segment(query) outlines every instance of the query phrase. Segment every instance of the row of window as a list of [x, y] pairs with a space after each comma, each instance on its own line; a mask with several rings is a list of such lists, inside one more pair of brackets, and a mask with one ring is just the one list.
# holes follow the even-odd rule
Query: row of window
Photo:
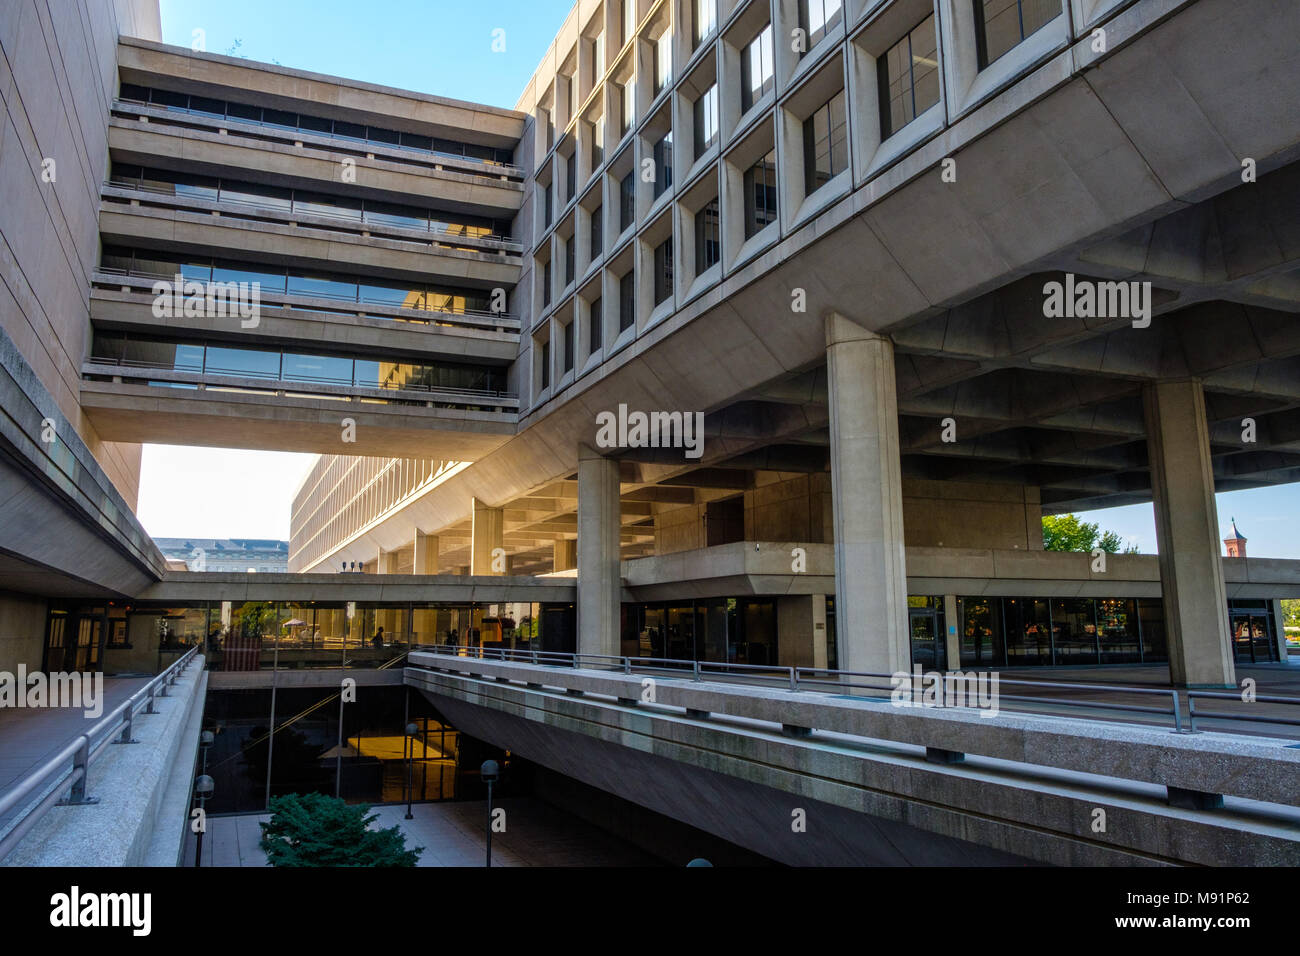
[[376, 304], [415, 310], [456, 314], [491, 313], [491, 297], [488, 291], [400, 282], [279, 266], [116, 246], [104, 246], [101, 261], [105, 269], [129, 275], [170, 278], [177, 274], [197, 282], [236, 282], [259, 283], [260, 294], [270, 293], [307, 296], [361, 304]]
[[450, 389], [503, 394], [507, 382], [504, 370], [498, 367], [436, 361], [415, 363], [400, 358], [384, 359], [360, 358], [328, 353], [302, 352], [290, 349], [174, 340], [158, 337], [96, 330], [92, 346], [92, 362], [109, 365], [260, 379], [270, 381], [423, 391]]
[[290, 214], [319, 215], [365, 224], [416, 229], [467, 238], [509, 238], [511, 223], [507, 220], [448, 213], [442, 211], [401, 204], [358, 199], [230, 179], [196, 175], [114, 162], [111, 171], [111, 182], [116, 185], [208, 201], [246, 204]]
[[[940, 101], [937, 23], [932, 12], [909, 30], [876, 60], [881, 139], [888, 139]], [[979, 68], [984, 69], [1061, 12], [1057, 0], [971, 0], [976, 13]], [[805, 191], [807, 195], [847, 167], [848, 155], [843, 91], [804, 121]], [[742, 49], [740, 86], [742, 113], [749, 111], [774, 85], [773, 31], [770, 22]], [[695, 160], [719, 140], [718, 87], [715, 82], [693, 102]], [[800, 0], [800, 24], [805, 33], [807, 50], [843, 20], [841, 0]], [[671, 129], [654, 146], [656, 198], [671, 185]], [[633, 81], [618, 85], [621, 106], [620, 141], [633, 129]], [[592, 126], [591, 169], [598, 170], [605, 156], [603, 125], [598, 121]], [[566, 158], [566, 202], [576, 194], [576, 153]], [[543, 220], [547, 228], [552, 222], [554, 193], [547, 187]], [[669, 76], [657, 60], [655, 95], [666, 85]], [[700, 3], [712, 11], [711, 0], [697, 0], [697, 14]], [[709, 33], [716, 26], [709, 18]]]
[[494, 165], [510, 165], [513, 161], [513, 150], [445, 139], [381, 127], [365, 125], [308, 114], [279, 110], [236, 101], [229, 101], [132, 84], [122, 83], [119, 98], [161, 108], [221, 120], [225, 119], [291, 131], [389, 147], [398, 147], [456, 159], [467, 159]]

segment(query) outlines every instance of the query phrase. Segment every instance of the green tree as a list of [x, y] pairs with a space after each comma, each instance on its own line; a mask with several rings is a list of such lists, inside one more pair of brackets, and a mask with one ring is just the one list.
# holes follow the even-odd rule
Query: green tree
[[1124, 547], [1121, 537], [1114, 531], [1102, 531], [1097, 523], [1082, 522], [1073, 513], [1043, 517], [1042, 524], [1044, 549], [1054, 551], [1090, 552], [1097, 548], [1109, 553], [1138, 553], [1135, 545]]
[[277, 796], [269, 802], [273, 817], [269, 823], [261, 823], [262, 837], [260, 844], [272, 866], [280, 867], [413, 867], [424, 848], [406, 849], [404, 836], [399, 826], [383, 830], [368, 829], [378, 815], [366, 816], [370, 808], [366, 805], [351, 806], [341, 799], [317, 793]]
[[1300, 626], [1300, 599], [1283, 599], [1281, 602], [1284, 622], [1284, 626]]

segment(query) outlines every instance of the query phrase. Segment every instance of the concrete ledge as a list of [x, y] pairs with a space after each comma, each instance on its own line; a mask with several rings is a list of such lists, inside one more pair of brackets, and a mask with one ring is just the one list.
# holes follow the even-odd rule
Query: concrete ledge
[[[958, 763], [931, 763], [922, 748], [882, 741], [857, 741], [823, 731], [801, 739], [741, 718], [692, 719], [659, 705], [643, 705], [634, 710], [592, 696], [576, 697], [446, 673], [410, 669], [407, 682], [425, 692], [458, 728], [571, 776], [793, 865], [1005, 864], [1016, 859], [1068, 865], [1294, 865], [1300, 857], [1294, 808], [1267, 813], [1260, 805], [1237, 801], [1224, 810], [1204, 811], [1168, 806], [1162, 788], [1101, 775], [1070, 773], [977, 756]], [[793, 810], [805, 809], [810, 823], [807, 834], [790, 834]], [[1092, 830], [1098, 808], [1106, 811], [1105, 831]]]
[[[1223, 794], [1291, 806], [1300, 792], [1300, 750], [1290, 749], [1288, 740], [1209, 733], [1182, 735], [1166, 730], [1106, 722], [1067, 719], [1003, 712], [990, 719], [973, 710], [895, 706], [886, 700], [832, 698], [823, 694], [682, 679], [656, 678], [656, 703], [760, 721], [777, 726], [794, 725], [869, 739], [879, 739], [1066, 770], [1103, 775], [1186, 790]], [[643, 675], [626, 676], [608, 672], [507, 663], [415, 652], [408, 657], [410, 665], [464, 673], [472, 668], [477, 673], [613, 697], [639, 696]]]
[[[87, 794], [100, 800], [94, 805], [53, 807], [3, 863], [7, 866], [113, 866], [172, 865], [179, 856], [189, 789], [177, 781], [178, 774], [191, 781], [197, 735], [188, 732], [202, 712], [206, 677], [203, 657], [196, 657], [171, 687], [167, 697], [156, 699], [156, 715], [137, 714], [133, 731], [137, 744], [108, 746], [90, 768]], [[180, 811], [179, 821], [170, 817]]]

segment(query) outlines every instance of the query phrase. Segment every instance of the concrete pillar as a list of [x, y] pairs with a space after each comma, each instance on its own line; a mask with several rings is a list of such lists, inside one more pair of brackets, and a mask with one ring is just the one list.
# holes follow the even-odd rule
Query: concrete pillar
[[377, 548], [376, 565], [376, 574], [392, 574], [397, 573], [398, 552], [393, 551], [386, 551], [381, 548]]
[[470, 575], [500, 575], [504, 573], [504, 563], [496, 565], [503, 570], [494, 570], [494, 550], [503, 549], [504, 518], [503, 509], [489, 507], [476, 498], [472, 502], [471, 554]]
[[438, 574], [438, 562], [439, 540], [437, 536], [428, 535], [417, 529], [415, 534], [413, 555], [414, 559], [413, 574]]
[[1275, 636], [1279, 662], [1286, 664], [1289, 658], [1286, 644], [1285, 625], [1285, 617], [1281, 599], [1274, 599], [1269, 602], [1269, 608], [1274, 622]]
[[619, 656], [621, 643], [620, 624], [621, 596], [620, 540], [621, 524], [619, 466], [616, 460], [603, 457], [586, 445], [579, 448], [578, 482], [577, 594], [577, 645], [580, 653]]
[[577, 540], [558, 538], [553, 541], [553, 572], [572, 570], [577, 567]]
[[910, 665], [897, 403], [892, 341], [868, 331], [837, 313], [829, 314], [826, 323], [836, 587], [837, 638], [840, 669], [884, 673], [907, 671]]
[[948, 670], [955, 670], [960, 669], [961, 663], [961, 648], [960, 639], [962, 623], [956, 595], [944, 595], [945, 644]]
[[1220, 553], [1219, 533], [1204, 396], [1199, 379], [1147, 384], [1143, 392], [1149, 461], [1152, 481], [1162, 591], [1171, 680], [1175, 685], [1195, 687], [1235, 686], [1235, 674]]
[[825, 595], [788, 595], [777, 598], [777, 633], [780, 665], [823, 669], [827, 667], [828, 648], [827, 641]]

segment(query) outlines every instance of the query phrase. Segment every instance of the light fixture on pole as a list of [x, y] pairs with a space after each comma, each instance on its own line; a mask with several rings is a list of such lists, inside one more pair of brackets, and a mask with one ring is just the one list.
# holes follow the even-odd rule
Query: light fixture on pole
[[408, 804], [405, 819], [409, 820], [413, 819], [412, 809], [413, 789], [413, 762], [415, 739], [420, 727], [412, 721], [406, 725], [405, 731], [409, 746], [408, 765], [407, 788]]
[[499, 766], [495, 760], [486, 760], [481, 766], [481, 778], [487, 785], [486, 846], [486, 866], [490, 868], [491, 864], [492, 829], [492, 799], [493, 785], [499, 776]]
[[204, 833], [206, 829], [206, 816], [203, 808], [207, 800], [213, 793], [215, 789], [213, 778], [204, 773], [196, 778], [194, 789], [199, 798], [200, 812], [200, 826], [197, 836], [195, 867], [201, 867], [202, 846]]

